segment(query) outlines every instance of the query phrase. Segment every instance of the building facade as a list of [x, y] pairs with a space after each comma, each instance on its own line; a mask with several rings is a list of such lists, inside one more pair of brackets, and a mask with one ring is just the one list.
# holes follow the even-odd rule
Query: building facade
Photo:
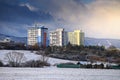
[[37, 44], [37, 45], [41, 47], [41, 46], [45, 47], [48, 46], [48, 28], [43, 27], [45, 26], [39, 27], [40, 26], [36, 26], [34, 27], [30, 27], [28, 30], [28, 45], [32, 45], [32, 46]]
[[84, 32], [83, 32], [80, 30], [74, 30], [74, 32], [68, 32], [68, 42], [69, 42], [73, 45], [84, 45]]
[[61, 28], [59, 29], [54, 30], [56, 31], [51, 31], [50, 34], [50, 46], [65, 46], [66, 45], [68, 40], [67, 39], [67, 32], [63, 30], [65, 29]]

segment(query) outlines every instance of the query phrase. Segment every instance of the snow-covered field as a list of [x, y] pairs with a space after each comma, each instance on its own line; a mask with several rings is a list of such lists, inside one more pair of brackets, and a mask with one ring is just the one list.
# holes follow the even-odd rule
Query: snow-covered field
[[[0, 80], [120, 80], [120, 70], [115, 70], [111, 69], [105, 70], [107, 69], [81, 69], [77, 68], [79, 69], [67, 68], [57, 68], [54, 66], [49, 66], [51, 67], [39, 68], [18, 68], [4, 67], [0, 67]], [[20, 50], [14, 50], [14, 51], [24, 53], [27, 61], [31, 60], [35, 60], [40, 59], [40, 55], [33, 54], [36, 52], [31, 53], [30, 51]], [[63, 60], [61, 59], [49, 58], [48, 61], [51, 65], [57, 64], [60, 63], [71, 62], [78, 63], [75, 61]], [[2, 60], [2, 62], [6, 63], [4, 58], [6, 53], [10, 52], [13, 50], [0, 50], [0, 60]]]
[[[41, 55], [34, 54], [37, 53], [35, 51], [33, 52], [26, 50], [0, 50], [0, 61], [2, 61], [5, 65], [7, 63], [5, 57], [6, 53], [14, 51], [17, 52], [25, 53], [24, 54], [26, 58], [26, 61], [35, 60], [39, 60], [41, 57]], [[60, 63], [64, 63], [71, 62], [76, 64], [78, 61], [65, 60], [61, 59], [53, 58], [49, 57], [48, 59], [48, 63], [52, 64], [50, 65], [52, 66]], [[79, 62], [82, 64], [87, 64], [91, 62], [81, 61]], [[97, 62], [95, 63], [92, 64], [99, 64], [103, 63], [103, 62]], [[105, 63], [104, 61], [104, 67], [105, 66], [110, 63]], [[111, 65], [115, 65], [117, 64], [111, 63]]]
[[[32, 60], [36, 60], [40, 59], [41, 56], [36, 54], [34, 53], [36, 52], [33, 52], [25, 50], [0, 50], [0, 59], [3, 63], [7, 63], [5, 62], [6, 60], [5, 59], [5, 55], [6, 53], [14, 51], [24, 53], [25, 57], [26, 57], [26, 61]], [[77, 61], [64, 60], [60, 59], [52, 58], [48, 58], [48, 63], [50, 63], [52, 65], [60, 63], [64, 63], [69, 62], [77, 63]]]
[[120, 80], [120, 70], [113, 70], [97, 69], [80, 69], [64, 68], [56, 68], [51, 67], [47, 68], [0, 68], [0, 80]]

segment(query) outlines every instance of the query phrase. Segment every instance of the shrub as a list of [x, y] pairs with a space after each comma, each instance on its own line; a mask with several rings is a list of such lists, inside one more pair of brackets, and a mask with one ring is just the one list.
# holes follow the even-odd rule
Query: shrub
[[7, 61], [9, 66], [14, 67], [20, 67], [23, 62], [24, 62], [26, 58], [25, 59], [24, 53], [16, 52], [8, 52], [5, 56], [5, 60]]
[[39, 60], [34, 61], [36, 60], [32, 60], [27, 62], [24, 64], [24, 67], [41, 67], [46, 66], [50, 66], [50, 64], [46, 62], [41, 62], [43, 61]]
[[0, 67], [3, 67], [4, 65], [1, 60], [0, 62]]

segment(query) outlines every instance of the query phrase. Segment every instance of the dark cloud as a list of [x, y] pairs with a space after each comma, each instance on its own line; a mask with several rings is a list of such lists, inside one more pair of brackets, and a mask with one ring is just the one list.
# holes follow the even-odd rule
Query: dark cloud
[[93, 2], [97, 0], [73, 0], [78, 4], [83, 4], [81, 5], [85, 4], [88, 4]]
[[[27, 31], [28, 30], [23, 30], [25, 29], [24, 26], [25, 25], [31, 25], [35, 23], [35, 22], [46, 23], [53, 21], [54, 21], [54, 19], [52, 15], [51, 16], [49, 12], [45, 12], [39, 9], [40, 10], [34, 11], [31, 10], [33, 6], [30, 5], [26, 6], [21, 6], [21, 4], [30, 4], [33, 2], [29, 3], [24, 0], [2, 0], [2, 1], [0, 0], [0, 32], [3, 33], [9, 33], [11, 34], [15, 32], [17, 34], [12, 34], [18, 36], [23, 36], [21, 35], [25, 36]], [[21, 34], [19, 33], [24, 32]]]
[[[13, 1], [9, 0], [4, 0], [0, 1], [0, 20], [1, 24], [0, 22], [1, 31], [2, 33], [6, 33], [6, 31], [7, 31], [12, 34], [11, 30], [15, 30], [13, 31], [17, 33], [12, 35], [16, 35], [18, 36], [20, 32], [23, 32], [20, 36], [24, 34], [25, 33], [26, 35], [26, 32], [24, 32], [26, 28], [23, 28], [25, 24], [26, 25], [31, 25], [35, 23], [36, 22], [37, 22], [44, 25], [44, 24], [48, 26], [46, 27], [49, 27], [49, 29], [52, 29], [56, 27], [61, 26], [61, 27], [65, 25], [66, 21], [64, 18], [65, 15], [66, 17], [66, 13], [64, 16], [64, 13], [73, 11], [73, 13], [71, 13], [71, 14], [78, 13], [76, 12], [79, 8], [76, 6], [76, 2], [75, 2], [72, 0], [11, 0]], [[84, 9], [82, 8], [85, 7], [83, 3], [81, 3], [79, 7], [81, 8], [79, 9]], [[69, 13], [68, 15], [71, 16]]]
[[[0, 32], [2, 33], [20, 36], [27, 36], [27, 28], [31, 26], [36, 22], [49, 28], [49, 31], [53, 30], [60, 27], [64, 27], [67, 31], [72, 31], [75, 29], [81, 29], [86, 32], [86, 36], [91, 36], [95, 37], [99, 36], [100, 37], [104, 37], [106, 36], [110, 38], [114, 36], [116, 36], [113, 38], [117, 38], [118, 35], [119, 37], [119, 29], [120, 23], [119, 25], [120, 17], [119, 19], [120, 9], [120, 0], [0, 0]], [[108, 31], [108, 29], [111, 29], [111, 31]], [[104, 27], [104, 32], [103, 30]], [[97, 35], [100, 34], [102, 35]], [[114, 24], [114, 28], [113, 26]]]
[[23, 36], [23, 37], [27, 35], [27, 31], [28, 25], [25, 25], [16, 23], [4, 22], [0, 22], [0, 33], [14, 36]]
[[50, 12], [55, 12], [60, 11], [62, 5], [59, 4], [63, 3], [64, 5], [65, 1], [66, 0], [34, 0], [36, 1], [32, 0], [27, 1], [32, 4], [34, 6], [38, 7], [39, 9], [39, 10], [47, 12], [52, 11]]
[[47, 13], [40, 11], [35, 11], [37, 12], [33, 11], [31, 11], [27, 8], [29, 7], [16, 5], [10, 4], [9, 4], [6, 2], [0, 2], [0, 13], [1, 11], [0, 16], [0, 21], [15, 22], [16, 23], [29, 24], [36, 21], [39, 22], [37, 21], [42, 22], [46, 22], [54, 19], [53, 18], [49, 13]]

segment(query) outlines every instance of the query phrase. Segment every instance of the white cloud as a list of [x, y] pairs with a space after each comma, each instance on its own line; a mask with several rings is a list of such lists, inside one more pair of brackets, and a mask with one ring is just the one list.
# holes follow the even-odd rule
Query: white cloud
[[28, 3], [24, 3], [26, 4], [20, 4], [20, 6], [25, 6], [31, 11], [38, 11], [38, 8], [37, 8], [33, 6]]
[[[42, 1], [37, 0], [39, 5], [35, 5], [33, 6], [27, 3], [25, 4], [21, 4], [21, 6], [25, 6], [29, 8], [29, 10], [33, 11], [37, 11], [38, 9], [43, 11], [48, 12], [55, 18], [55, 22], [51, 23], [47, 23], [44, 25], [50, 26], [52, 27], [48, 27], [50, 30], [58, 27], [64, 27], [66, 30], [71, 31], [75, 29], [82, 29], [87, 37], [105, 38], [113, 38], [120, 39], [120, 31], [119, 33], [120, 27], [120, 1], [118, 0], [97, 0], [93, 1], [90, 3], [85, 4], [81, 2], [80, 4], [77, 3], [73, 0], [52, 0], [47, 4], [45, 4], [49, 1], [44, 1], [44, 3], [42, 3]], [[33, 0], [32, 1], [33, 3]]]
[[110, 1], [106, 0], [108, 1], [98, 0], [97, 1], [92, 3], [88, 5], [90, 10], [91, 10], [91, 14], [88, 19], [85, 20], [87, 20], [86, 25], [87, 27], [88, 25], [89, 32], [88, 30], [88, 34], [90, 31], [94, 33], [93, 35], [92, 33], [88, 36], [92, 36], [100, 38], [115, 38], [120, 39], [120, 31], [119, 33], [120, 27], [120, 21], [119, 23], [120, 19], [120, 4], [119, 6], [120, 2], [117, 0], [112, 0]]
[[66, 1], [68, 0], [66, 0], [63, 2], [64, 1], [56, 2], [59, 7], [61, 7], [58, 12], [52, 13], [54, 17], [55, 15], [56, 20], [58, 19], [62, 19], [65, 21], [58, 21], [58, 23], [62, 24], [63, 27], [64, 25], [67, 30], [82, 29], [84, 30], [82, 31], [85, 31], [86, 36], [90, 37], [105, 38], [113, 38], [120, 39], [120, 31], [119, 33], [120, 27], [120, 21], [119, 23], [120, 19], [120, 1], [118, 0], [97, 0], [88, 4], [80, 5], [76, 4], [75, 2], [71, 0], [67, 2]]

